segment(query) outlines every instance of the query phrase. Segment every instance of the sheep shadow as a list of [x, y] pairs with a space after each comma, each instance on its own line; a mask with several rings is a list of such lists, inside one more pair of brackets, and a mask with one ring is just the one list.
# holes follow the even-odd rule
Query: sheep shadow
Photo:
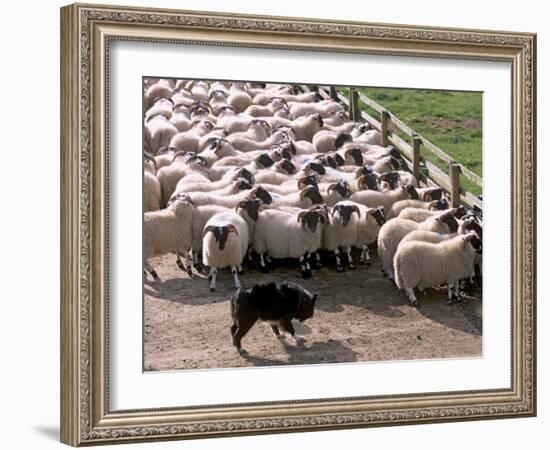
[[202, 277], [195, 276], [193, 279], [186, 277], [166, 279], [158, 281], [149, 281], [144, 283], [144, 295], [158, 299], [181, 304], [196, 305], [205, 305], [227, 301], [231, 298], [235, 291], [232, 280], [219, 280], [216, 291], [210, 293], [207, 280]]
[[310, 344], [297, 345], [290, 340], [280, 339], [284, 349], [288, 356], [287, 361], [265, 357], [248, 353], [241, 355], [243, 359], [255, 366], [273, 366], [290, 365], [335, 363], [354, 362], [358, 361], [358, 354], [338, 340], [330, 339], [326, 341], [317, 341]]
[[454, 302], [450, 304], [447, 303], [447, 291], [443, 290], [427, 289], [424, 294], [417, 297], [420, 303], [418, 311], [421, 315], [448, 328], [477, 336], [482, 336], [481, 319], [475, 320], [469, 316], [468, 310], [479, 300], [473, 297], [468, 297], [462, 300], [462, 304]]

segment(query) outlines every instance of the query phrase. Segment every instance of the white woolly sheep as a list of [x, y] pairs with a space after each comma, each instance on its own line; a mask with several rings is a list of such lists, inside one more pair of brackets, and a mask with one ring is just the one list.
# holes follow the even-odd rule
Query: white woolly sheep
[[285, 206], [297, 207], [306, 209], [314, 205], [323, 203], [323, 199], [317, 188], [313, 186], [306, 186], [302, 190], [284, 196], [275, 194], [272, 194], [273, 201], [272, 206], [274, 208]]
[[203, 233], [202, 260], [204, 265], [210, 267], [209, 277], [209, 285], [210, 291], [216, 290], [216, 279], [218, 270], [226, 267], [230, 267], [236, 289], [240, 288], [241, 284], [238, 278], [238, 272], [241, 268], [241, 264], [247, 252], [249, 237], [248, 227], [244, 219], [234, 212], [229, 211], [219, 213], [210, 218], [205, 225]]
[[448, 204], [446, 200], [442, 200], [437, 202], [426, 202], [422, 200], [416, 199], [406, 199], [395, 202], [389, 210], [387, 210], [387, 220], [389, 220], [400, 215], [401, 211], [407, 208], [413, 208], [429, 210], [434, 208], [441, 210], [448, 208]]
[[441, 233], [449, 233], [458, 231], [458, 222], [451, 212], [446, 212], [437, 216], [429, 218], [427, 221], [420, 223], [408, 220], [397, 218], [387, 222], [381, 227], [378, 238], [378, 253], [382, 267], [381, 268], [385, 276], [387, 275], [390, 279], [394, 279], [393, 259], [401, 240], [409, 233], [416, 230], [420, 230], [435, 231]]
[[253, 248], [260, 256], [260, 266], [263, 271], [268, 270], [264, 259], [266, 256], [277, 259], [286, 258], [300, 259], [301, 273], [303, 278], [310, 278], [312, 274], [308, 259], [310, 254], [319, 250], [322, 238], [322, 227], [327, 221], [328, 217], [324, 210], [317, 208], [312, 208], [308, 210], [301, 210], [294, 212], [289, 212], [271, 209], [260, 212], [254, 233]]
[[144, 211], [147, 212], [152, 211], [156, 211], [160, 209], [161, 195], [161, 189], [160, 184], [156, 176], [147, 171], [144, 171], [144, 184], [143, 188], [144, 192]]
[[375, 208], [379, 206], [383, 206], [385, 211], [389, 211], [393, 204], [401, 200], [410, 199], [417, 199], [417, 194], [415, 188], [411, 185], [406, 185], [394, 190], [386, 192], [381, 192], [369, 190], [355, 192], [350, 196], [349, 200], [371, 207]]
[[161, 116], [155, 116], [145, 123], [144, 129], [145, 133], [145, 139], [152, 153], [155, 154], [163, 147], [168, 146], [172, 140], [178, 133], [178, 129], [168, 121], [167, 117]]
[[481, 241], [475, 232], [464, 235], [459, 235], [452, 239], [435, 244], [425, 242], [413, 241], [407, 242], [400, 246], [394, 258], [395, 276], [397, 286], [404, 290], [413, 306], [419, 305], [413, 289], [417, 287], [422, 290], [427, 287], [436, 287], [446, 283], [448, 287], [448, 302], [452, 302], [452, 287], [455, 286], [455, 293], [458, 293], [458, 284], [459, 280], [470, 277], [474, 270], [474, 263], [476, 255], [481, 253], [482, 246]]
[[[329, 216], [328, 222], [325, 226], [323, 232], [322, 248], [335, 254], [337, 272], [342, 272], [343, 268], [340, 256], [340, 248], [346, 254], [350, 269], [355, 269], [355, 267], [351, 253], [351, 247], [355, 245], [357, 241], [357, 229], [361, 216], [360, 208], [357, 204], [350, 202], [342, 201], [335, 204]], [[355, 213], [358, 217], [353, 217]]]
[[[185, 270], [191, 276], [191, 265], [188, 252], [192, 242], [192, 226], [193, 206], [186, 195], [180, 195], [165, 209], [159, 211], [147, 212], [144, 215], [143, 232], [143, 249], [144, 267], [151, 275], [155, 280], [159, 280], [157, 273], [148, 261], [152, 257], [162, 255], [176, 251], [176, 261], [181, 270]], [[186, 261], [186, 269], [182, 264], [180, 258], [182, 255]]]
[[245, 111], [247, 107], [252, 104], [252, 99], [246, 90], [244, 83], [234, 83], [231, 87], [229, 95], [227, 98], [227, 103], [233, 107], [238, 113]]

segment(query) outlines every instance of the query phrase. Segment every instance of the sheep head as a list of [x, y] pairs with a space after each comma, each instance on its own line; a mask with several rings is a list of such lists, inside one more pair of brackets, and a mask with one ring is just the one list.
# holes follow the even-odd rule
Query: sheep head
[[376, 176], [372, 173], [361, 176], [358, 180], [357, 178], [357, 185], [359, 189], [364, 190], [378, 190], [378, 180]]
[[464, 241], [465, 245], [469, 245], [474, 249], [476, 253], [481, 254], [482, 254], [482, 242], [479, 236], [474, 232], [470, 232], [464, 236]]
[[260, 185], [252, 189], [249, 196], [248, 195], [248, 199], [255, 199], [257, 198], [261, 200], [264, 204], [268, 205], [272, 203], [272, 198], [268, 191]]
[[316, 175], [310, 175], [302, 177], [297, 181], [297, 186], [299, 190], [303, 189], [307, 186], [311, 186], [318, 187], [317, 180], [315, 176]]
[[217, 244], [220, 251], [223, 251], [225, 248], [229, 233], [235, 233], [238, 237], [239, 235], [237, 228], [232, 224], [221, 226], [214, 226], [210, 225], [205, 228], [203, 234], [203, 238], [210, 232], [213, 234]]
[[282, 160], [278, 162], [275, 164], [276, 168], [280, 171], [288, 174], [291, 175], [295, 174], [297, 171], [296, 166], [290, 161], [286, 159], [282, 159]]
[[345, 157], [347, 158], [351, 156], [353, 160], [355, 165], [360, 166], [362, 166], [364, 161], [362, 153], [360, 148], [358, 147], [352, 147], [345, 150]]
[[257, 221], [259, 216], [259, 211], [261, 204], [260, 200], [256, 199], [250, 199], [244, 200], [239, 202], [235, 208], [237, 212], [241, 209], [244, 209], [248, 215], [253, 221]]
[[381, 206], [377, 208], [368, 208], [366, 214], [366, 220], [368, 221], [369, 216], [372, 216], [376, 221], [379, 227], [381, 227], [385, 222], [384, 206]]
[[453, 232], [453, 233], [458, 231], [458, 222], [457, 220], [451, 211], [450, 211], [443, 213], [435, 218], [436, 222], [443, 224], [448, 228], [449, 232]]
[[327, 189], [327, 194], [330, 195], [330, 194], [333, 190], [337, 192], [343, 198], [349, 198], [351, 195], [351, 190], [348, 184], [345, 180], [340, 179], [336, 182], [329, 185]]
[[346, 227], [350, 220], [353, 213], [356, 213], [359, 219], [361, 216], [361, 214], [358, 206], [353, 204], [349, 205], [347, 204], [337, 204], [333, 207], [331, 215], [334, 216], [337, 212], [343, 226]]
[[297, 222], [301, 224], [303, 228], [304, 227], [308, 229], [313, 233], [315, 233], [317, 229], [317, 226], [325, 220], [322, 212], [318, 210], [309, 210], [300, 212], [297, 216]]
[[308, 198], [311, 202], [313, 204], [319, 204], [323, 203], [323, 199], [317, 188], [318, 187], [311, 186], [307, 186], [300, 191], [300, 199], [303, 200], [304, 198]]
[[409, 198], [412, 199], [418, 200], [418, 194], [414, 186], [410, 184], [406, 184], [401, 186], [401, 189], [406, 192]]

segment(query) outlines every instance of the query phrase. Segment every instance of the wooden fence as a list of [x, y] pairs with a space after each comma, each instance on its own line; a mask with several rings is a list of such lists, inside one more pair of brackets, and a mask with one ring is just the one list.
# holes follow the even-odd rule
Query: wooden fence
[[[348, 110], [350, 119], [357, 122], [363, 121], [369, 123], [371, 127], [381, 132], [383, 146], [393, 145], [400, 151], [409, 171], [413, 173], [422, 185], [429, 186], [439, 186], [449, 193], [453, 208], [463, 204], [471, 208], [477, 207], [482, 210], [482, 199], [462, 187], [460, 181], [461, 175], [481, 188], [483, 179], [452, 158], [423, 136], [410, 127], [389, 111], [354, 88], [349, 88], [347, 96], [338, 91], [335, 86], [326, 87], [306, 85], [300, 85], [299, 89], [303, 91], [315, 90], [326, 99], [331, 98], [344, 104]], [[422, 153], [428, 151], [448, 165], [448, 174], [430, 161], [422, 158]], [[374, 117], [360, 109], [359, 100], [378, 113], [379, 117]], [[393, 129], [398, 129], [409, 138], [408, 142], [400, 137]]]

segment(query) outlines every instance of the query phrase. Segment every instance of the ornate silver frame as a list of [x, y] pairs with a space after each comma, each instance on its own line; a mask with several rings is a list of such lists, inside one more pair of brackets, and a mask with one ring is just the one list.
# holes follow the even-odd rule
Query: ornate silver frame
[[[76, 5], [61, 8], [61, 206], [62, 241], [61, 254], [61, 441], [74, 446], [152, 440], [207, 437], [480, 419], [529, 416], [536, 415], [536, 290], [536, 171], [535, 144], [536, 38], [534, 34], [304, 19], [88, 5]], [[108, 350], [106, 288], [109, 282], [105, 263], [108, 252], [106, 234], [107, 186], [106, 111], [105, 107], [106, 71], [109, 43], [113, 39], [167, 42], [196, 42], [230, 46], [431, 57], [509, 61], [512, 65], [513, 133], [512, 232], [512, 385], [510, 389], [380, 397], [245, 404], [239, 405], [112, 412], [109, 408], [107, 360]]]

